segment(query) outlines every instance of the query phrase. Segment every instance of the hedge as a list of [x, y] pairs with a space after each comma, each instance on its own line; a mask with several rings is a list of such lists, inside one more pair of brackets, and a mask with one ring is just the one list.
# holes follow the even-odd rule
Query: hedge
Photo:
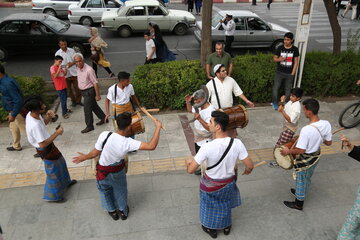
[[[133, 83], [136, 93], [142, 104], [148, 107], [157, 107], [163, 109], [184, 109], [184, 103], [183, 99], [186, 94], [190, 94], [196, 90], [203, 84], [207, 83], [205, 71], [198, 60], [186, 60], [182, 61], [178, 61], [145, 65], [138, 66], [135, 70], [132, 83]], [[315, 97], [334, 96], [343, 96], [351, 94], [360, 95], [360, 87], [356, 87], [355, 81], [360, 79], [360, 68], [357, 66], [360, 61], [360, 55], [350, 52], [343, 52], [339, 55], [335, 55], [325, 52], [311, 52], [306, 55], [302, 81], [302, 87], [306, 95], [310, 95]], [[258, 103], [271, 102], [271, 90], [275, 76], [276, 64], [273, 60], [273, 54], [256, 53], [256, 55], [248, 54], [235, 57], [233, 60], [234, 67], [232, 76], [238, 83], [248, 98], [254, 102]]]

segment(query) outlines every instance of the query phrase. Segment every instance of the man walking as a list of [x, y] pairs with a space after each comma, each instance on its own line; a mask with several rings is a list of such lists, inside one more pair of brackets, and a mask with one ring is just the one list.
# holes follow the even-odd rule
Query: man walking
[[226, 113], [218, 111], [214, 111], [211, 115], [209, 126], [209, 130], [214, 134], [214, 140], [204, 144], [194, 158], [186, 160], [187, 172], [191, 174], [195, 172], [198, 167], [205, 161], [208, 167], [200, 180], [200, 220], [203, 230], [213, 238], [217, 238], [217, 229], [223, 229], [225, 235], [229, 234], [232, 226], [231, 209], [236, 207], [241, 204], [240, 192], [236, 185], [235, 167], [237, 164], [237, 159], [240, 159], [246, 166], [243, 174], [249, 175], [253, 169], [253, 163], [247, 152], [246, 148], [240, 139], [234, 139], [227, 136], [226, 129], [229, 122], [229, 117]]
[[357, 12], [357, 7], [359, 0], [349, 0], [345, 10], [341, 16], [343, 19], [347, 13], [350, 9], [351, 7], [352, 9], [352, 13], [351, 20], [355, 20]]
[[230, 51], [231, 49], [231, 45], [234, 40], [235, 27], [235, 23], [233, 20], [233, 16], [228, 14], [226, 14], [226, 19], [225, 17], [226, 25], [224, 21], [225, 20], [220, 20], [221, 24], [225, 31], [225, 52], [229, 53], [231, 56], [232, 57], [233, 57]]
[[206, 72], [208, 79], [212, 79], [215, 75], [213, 71], [214, 66], [218, 64], [223, 64], [227, 70], [228, 76], [230, 77], [232, 73], [233, 66], [232, 61], [232, 59], [229, 53], [225, 52], [224, 51], [224, 43], [222, 42], [217, 42], [215, 46], [215, 52], [209, 55], [207, 60], [206, 67]]
[[105, 119], [106, 115], [102, 110], [96, 102], [101, 100], [100, 93], [98, 84], [94, 70], [88, 65], [84, 61], [83, 55], [80, 53], [76, 53], [74, 56], [74, 62], [76, 63], [77, 69], [78, 82], [78, 86], [84, 98], [84, 112], [85, 118], [86, 128], [81, 131], [81, 133], [86, 133], [94, 130], [93, 120], [93, 116], [92, 112], [94, 112], [96, 116], [101, 120], [95, 124], [97, 125], [101, 125], [105, 123]]

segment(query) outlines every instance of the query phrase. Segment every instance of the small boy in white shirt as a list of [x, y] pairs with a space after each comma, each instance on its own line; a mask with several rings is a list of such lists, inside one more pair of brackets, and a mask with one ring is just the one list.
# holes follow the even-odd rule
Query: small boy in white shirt
[[156, 47], [154, 42], [152, 38], [151, 37], [150, 32], [145, 32], [144, 35], [145, 41], [146, 39], [146, 45], [145, 43], [146, 49], [146, 57], [145, 64], [152, 64], [157, 62], [156, 59], [157, 58], [156, 53]]
[[[298, 121], [300, 117], [301, 111], [301, 105], [300, 100], [303, 94], [303, 90], [297, 87], [290, 90], [290, 100], [285, 105], [280, 105], [278, 109], [278, 112], [280, 112], [284, 118], [284, 122], [283, 129], [278, 140], [275, 145], [275, 148], [279, 147], [284, 144], [292, 140], [298, 127]], [[286, 97], [285, 95], [280, 98], [282, 104], [285, 102]], [[270, 162], [269, 165], [272, 166], [278, 166], [277, 162]]]

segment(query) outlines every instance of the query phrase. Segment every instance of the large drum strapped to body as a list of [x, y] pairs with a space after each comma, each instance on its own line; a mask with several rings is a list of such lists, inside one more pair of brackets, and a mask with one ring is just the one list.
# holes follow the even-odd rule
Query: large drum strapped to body
[[292, 169], [294, 164], [294, 160], [296, 157], [295, 155], [291, 155], [291, 154], [285, 156], [281, 154], [281, 150], [285, 148], [286, 147], [290, 149], [292, 149], [296, 144], [299, 136], [295, 136], [291, 141], [284, 144], [279, 147], [274, 148], [274, 152], [273, 152], [275, 159], [279, 166], [285, 169]]
[[229, 116], [229, 122], [228, 129], [243, 128], [247, 126], [248, 122], [248, 116], [246, 108], [242, 105], [236, 105], [236, 106], [220, 109], [218, 110], [224, 112]]
[[145, 131], [145, 127], [144, 122], [140, 113], [136, 111], [137, 112], [132, 113], [132, 121], [129, 133], [129, 136], [132, 136], [137, 134], [144, 133]]

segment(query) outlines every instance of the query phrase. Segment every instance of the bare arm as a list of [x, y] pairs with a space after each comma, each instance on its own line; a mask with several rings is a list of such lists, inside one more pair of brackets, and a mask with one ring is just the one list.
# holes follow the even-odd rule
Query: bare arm
[[274, 55], [273, 58], [274, 61], [276, 62], [280, 62], [285, 60], [285, 58], [281, 56]]
[[44, 122], [46, 126], [52, 119], [53, 118], [55, 117], [55, 113], [51, 110], [48, 110], [44, 119]]
[[94, 149], [87, 154], [84, 154], [80, 152], [78, 152], [79, 156], [74, 157], [71, 161], [77, 164], [82, 162], [86, 160], [94, 158], [100, 155], [101, 153], [102, 152], [98, 150], [94, 148]]
[[106, 114], [105, 121], [109, 118], [110, 114], [110, 108], [109, 110], [110, 102], [110, 101], [107, 97], [105, 101], [105, 106]]
[[284, 111], [284, 109], [283, 105], [280, 105], [278, 109], [278, 112], [280, 112], [286, 120], [287, 121], [290, 123], [291, 123], [291, 119], [289, 115], [285, 113], [287, 112]]
[[332, 145], [332, 141], [328, 141], [324, 140], [323, 143], [328, 146]]
[[245, 165], [245, 169], [243, 173], [241, 174], [244, 175], [249, 175], [252, 171], [254, 167], [253, 163], [250, 157], [249, 156], [243, 160], [242, 161], [244, 164]]
[[136, 96], [137, 95], [133, 95], [131, 96], [135, 103], [138, 107], [140, 110], [142, 108], [138, 99]]
[[159, 120], [155, 120], [154, 122], [156, 127], [152, 138], [150, 141], [151, 142], [141, 142], [140, 148], [138, 149], [143, 150], [154, 150], [156, 147], [158, 143], [160, 135], [160, 130], [162, 126], [162, 124]]
[[149, 60], [151, 59], [153, 55], [156, 50], [155, 46], [154, 48], [153, 46], [152, 49], [149, 55], [150, 56], [146, 58]]
[[208, 79], [212, 79], [213, 78], [210, 73], [210, 64], [206, 64], [206, 72]]
[[255, 107], [254, 103], [247, 99], [247, 97], [243, 94], [242, 93], [239, 97], [244, 101], [247, 103], [245, 104], [247, 104], [251, 107]]
[[293, 155], [297, 155], [305, 153], [305, 149], [296, 148], [296, 147], [292, 149], [286, 148], [285, 148], [282, 150], [281, 151], [282, 155], [287, 155], [291, 154]]
[[296, 73], [296, 72], [298, 65], [299, 61], [299, 57], [295, 57], [294, 60], [294, 64], [293, 69], [291, 75], [295, 75]]
[[191, 157], [187, 159], [186, 158], [185, 163], [187, 168], [187, 172], [190, 174], [193, 174], [199, 166], [199, 165], [194, 159], [194, 157]]
[[184, 99], [185, 99], [187, 112], [192, 113], [192, 107], [191, 102], [192, 96], [186, 95]]
[[51, 144], [57, 137], [57, 136], [62, 135], [63, 131], [64, 131], [62, 127], [61, 127], [55, 131], [49, 138], [40, 143], [39, 144], [40, 148], [44, 148]]
[[96, 101], [100, 101], [101, 99], [99, 87], [100, 86], [96, 83], [94, 83], [94, 87], [96, 95], [95, 97]]
[[209, 127], [207, 122], [206, 122], [201, 118], [200, 114], [196, 113], [194, 113], [194, 115], [195, 119], [199, 121], [204, 128], [208, 131], [209, 131]]
[[228, 76], [231, 77], [233, 70], [233, 64], [231, 63], [230, 62], [228, 72]]

